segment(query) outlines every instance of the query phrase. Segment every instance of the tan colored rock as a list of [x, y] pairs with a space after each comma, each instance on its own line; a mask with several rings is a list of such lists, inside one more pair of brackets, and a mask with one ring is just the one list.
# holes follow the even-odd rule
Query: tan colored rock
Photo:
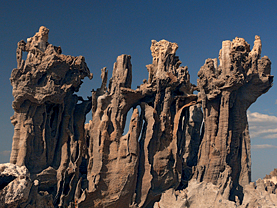
[[[42, 26], [37, 34], [32, 38], [28, 39], [27, 43], [24, 48], [17, 49], [29, 52], [26, 61], [19, 61], [18, 68], [13, 70], [10, 78], [13, 89], [13, 95], [15, 99], [13, 102], [13, 106], [15, 113], [11, 120], [15, 127], [10, 162], [22, 166], [26, 166], [31, 174], [38, 173], [50, 167], [54, 168], [57, 173], [55, 186], [58, 190], [55, 194], [55, 199], [56, 203], [67, 204], [73, 199], [75, 189], [79, 176], [79, 166], [82, 161], [84, 137], [84, 128], [85, 116], [91, 108], [91, 100], [84, 100], [75, 94], [79, 89], [83, 79], [87, 77], [91, 78], [92, 76], [82, 56], [77, 57], [62, 55], [60, 49], [48, 43], [48, 29]], [[64, 195], [64, 186], [72, 186], [71, 190]], [[55, 189], [50, 190], [54, 193]]]
[[[146, 66], [149, 73], [149, 77], [148, 82], [151, 83], [153, 78], [153, 76], [160, 78], [165, 78], [165, 74], [162, 72], [173, 70], [169, 67], [171, 66], [166, 66], [166, 58], [167, 60], [169, 55], [170, 56], [174, 57], [175, 54], [178, 48], [178, 46], [176, 43], [172, 43], [168, 41], [164, 40], [162, 40], [158, 42], [156, 40], [152, 40], [151, 46], [150, 49], [152, 54], [153, 60], [152, 64]], [[176, 66], [176, 70], [181, 63], [181, 62], [179, 62]]]
[[[106, 67], [101, 69], [102, 85], [97, 89], [92, 91], [91, 97], [86, 100], [76, 95], [85, 77], [93, 78], [82, 56], [76, 57], [61, 54], [61, 48], [48, 43], [48, 29], [42, 26], [33, 38], [28, 38], [27, 43], [20, 41], [16, 50], [17, 68], [12, 71], [11, 78], [14, 99], [13, 106], [15, 113], [11, 120], [15, 127], [10, 161], [14, 164], [0, 166], [0, 206], [5, 207], [95, 207], [141, 208], [152, 207], [239, 207], [276, 206], [276, 190], [273, 173], [264, 180], [249, 184], [251, 175], [250, 142], [246, 111], [251, 104], [271, 87], [273, 79], [271, 75], [271, 62], [267, 56], [260, 58], [261, 50], [261, 39], [256, 35], [253, 50], [243, 38], [236, 38], [232, 41], [224, 41], [219, 56], [219, 67], [216, 59], [208, 59], [198, 73], [198, 86], [191, 84], [187, 66], [180, 66], [181, 62], [176, 54], [179, 45], [165, 40], [151, 42], [152, 63], [146, 66], [150, 76], [135, 90], [131, 89], [132, 77], [131, 55], [119, 55], [114, 65], [112, 76], [108, 84], [108, 71]], [[85, 125], [85, 116], [91, 110], [93, 119]], [[24, 52], [28, 53], [26, 61], [21, 58]], [[132, 115], [127, 124], [127, 115], [131, 110]], [[125, 125], [129, 125], [128, 131], [124, 133]], [[200, 91], [197, 95], [192, 93], [196, 90]]]
[[[195, 171], [194, 176], [199, 182], [203, 181], [210, 182], [214, 184], [218, 184], [219, 175], [227, 169], [231, 170], [230, 176], [233, 183], [230, 199], [235, 200], [236, 195], [242, 202], [243, 194], [243, 186], [247, 185], [251, 180], [250, 140], [246, 112], [249, 106], [272, 86], [273, 76], [270, 75], [270, 61], [265, 57], [259, 60], [259, 56], [249, 56], [250, 51], [249, 44], [242, 38], [236, 38], [232, 41], [230, 52], [224, 54], [225, 47], [229, 48], [229, 42], [224, 41], [220, 59], [221, 59], [220, 69], [222, 73], [217, 72], [212, 59], [208, 59], [198, 73], [198, 86], [200, 90], [200, 96], [202, 100], [205, 128], [204, 136], [199, 151], [199, 159]], [[257, 39], [253, 51], [260, 47], [260, 43], [257, 43]]]
[[244, 186], [244, 196], [243, 201], [241, 207], [245, 208], [250, 207], [250, 208], [259, 207], [276, 207], [277, 205], [277, 198], [276, 191], [275, 193], [276, 188], [275, 184], [270, 183], [265, 183], [265, 181], [260, 179], [256, 180], [256, 184], [252, 182], [251, 183]]
[[231, 62], [230, 59], [229, 55], [231, 50], [231, 41], [227, 40], [222, 42], [222, 48], [219, 53], [219, 57], [220, 65], [222, 70], [222, 74], [224, 75], [229, 72], [230, 62]]
[[7, 163], [3, 164], [0, 164], [0, 184], [1, 188], [0, 193], [0, 207], [14, 207], [27, 201], [28, 199], [31, 187], [31, 183], [30, 174], [26, 167], [25, 166], [19, 167], [13, 164]]
[[46, 49], [48, 42], [48, 37], [49, 29], [43, 26], [42, 25], [39, 29], [39, 33], [38, 31], [33, 37], [27, 39], [27, 46], [29, 50], [39, 49], [40, 51], [44, 52]]
[[231, 181], [218, 185], [214, 185], [211, 183], [203, 182], [199, 183], [194, 179], [190, 180], [186, 189], [182, 190], [174, 190], [170, 189], [163, 193], [160, 201], [155, 203], [154, 208], [199, 208], [197, 207], [206, 208], [220, 208], [224, 207], [233, 208], [237, 207], [235, 202], [228, 200], [229, 193], [224, 193], [224, 186], [229, 187]]
[[249, 54], [251, 56], [256, 56], [260, 57], [261, 53], [262, 45], [261, 41], [260, 36], [256, 35], [255, 38], [254, 44], [253, 48]]
[[[113, 74], [107, 91], [103, 90], [106, 83], [106, 69], [102, 69], [102, 87], [93, 92], [92, 99], [92, 109], [93, 119], [88, 126], [90, 141], [89, 140], [88, 191], [83, 190], [78, 201], [80, 207], [86, 207], [90, 205], [96, 207], [145, 207], [152, 206], [164, 190], [171, 187], [177, 188], [181, 179], [182, 169], [182, 158], [185, 152], [183, 144], [187, 145], [185, 166], [191, 170], [192, 166], [196, 164], [196, 157], [200, 140], [198, 135], [198, 145], [186, 142], [186, 136], [181, 133], [187, 128], [189, 134], [199, 134], [202, 118], [202, 111], [196, 110], [200, 116], [196, 125], [193, 121], [192, 116], [188, 108], [196, 103], [191, 101], [198, 99], [193, 93], [193, 87], [186, 67], [178, 67], [181, 63], [175, 53], [178, 48], [177, 44], [163, 40], [159, 42], [152, 41], [151, 49], [153, 57], [153, 63], [147, 66], [149, 73], [149, 81], [145, 82], [135, 90], [130, 89], [131, 85], [131, 67], [130, 56], [124, 55], [119, 56], [114, 66]], [[123, 135], [127, 113], [130, 108], [134, 109], [127, 134]], [[184, 117], [188, 114], [192, 117]], [[192, 174], [190, 170], [188, 177]], [[194, 156], [189, 154], [193, 152]]]
[[54, 207], [53, 202], [53, 198], [48, 192], [44, 192], [38, 189], [40, 183], [37, 179], [33, 180], [31, 179], [32, 177], [29, 172], [25, 166], [20, 167], [13, 164], [8, 163], [0, 165], [0, 207], [12, 208], [13, 207], [26, 207], [30, 208], [43, 207]]
[[[215, 185], [211, 183], [203, 182], [198, 183], [195, 179], [190, 180], [187, 188], [183, 190], [176, 190], [170, 189], [164, 192], [161, 197], [160, 201], [155, 203], [154, 208], [199, 208], [197, 207], [206, 208], [220, 208], [224, 207], [233, 208], [246, 208], [269, 207], [277, 207], [277, 197], [275, 192], [272, 192], [273, 188], [275, 191], [276, 187], [272, 186], [265, 185], [264, 181], [260, 179], [255, 183], [253, 182], [244, 186], [244, 194], [243, 201], [240, 201], [237, 196], [233, 202], [228, 199], [229, 193], [224, 193], [225, 187], [230, 187], [230, 183], [222, 183], [219, 185]], [[271, 189], [268, 187], [272, 187]]]

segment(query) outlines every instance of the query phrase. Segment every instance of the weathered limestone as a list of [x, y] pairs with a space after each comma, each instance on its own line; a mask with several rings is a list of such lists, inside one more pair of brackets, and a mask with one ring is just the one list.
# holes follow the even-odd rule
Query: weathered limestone
[[276, 186], [276, 184], [271, 182], [265, 182], [264, 180], [258, 179], [255, 183], [251, 182], [251, 183], [244, 186], [244, 196], [243, 201], [241, 207], [245, 208], [250, 207], [276, 207], [277, 205]]
[[[88, 185], [88, 192], [83, 190], [78, 202], [80, 207], [87, 207], [91, 203], [95, 207], [126, 207], [133, 206], [144, 207], [151, 206], [168, 187], [177, 187], [181, 179], [182, 169], [182, 158], [184, 154], [185, 134], [180, 133], [188, 129], [189, 133], [194, 131], [199, 132], [200, 124], [195, 125], [193, 120], [189, 121], [190, 112], [197, 111], [201, 118], [202, 112], [196, 109], [188, 110], [197, 96], [192, 94], [193, 88], [189, 80], [189, 75], [186, 67], [178, 67], [181, 63], [175, 55], [177, 44], [163, 40], [159, 42], [152, 41], [151, 49], [153, 57], [153, 63], [147, 66], [149, 73], [149, 81], [145, 82], [136, 90], [131, 90], [131, 67], [130, 56], [124, 55], [118, 57], [114, 66], [113, 75], [110, 81], [108, 91], [104, 90], [106, 83], [106, 70], [102, 70], [103, 85], [92, 96], [93, 103], [92, 108], [93, 119], [89, 126], [89, 140]], [[127, 134], [123, 135], [127, 114], [130, 108], [134, 108]], [[197, 156], [197, 149], [187, 142], [187, 159], [196, 163], [195, 156], [191, 160], [189, 152], [193, 151]]]
[[[233, 208], [237, 207], [235, 202], [228, 200], [228, 194], [224, 193], [224, 184], [220, 185], [220, 186], [209, 183], [203, 182], [199, 183], [194, 179], [190, 180], [186, 189], [182, 190], [174, 190], [170, 189], [163, 193], [160, 201], [155, 203], [154, 208], [196, 208], [200, 207], [213, 208], [222, 208], [224, 207]], [[239, 203], [236, 204], [239, 205]]]
[[[54, 200], [63, 204], [63, 200], [72, 200], [79, 173], [79, 167], [82, 160], [84, 137], [84, 128], [85, 116], [89, 111], [91, 107], [91, 100], [84, 100], [73, 93], [78, 91], [84, 77], [88, 77], [92, 78], [83, 56], [75, 57], [62, 55], [58, 47], [53, 46], [47, 42], [49, 30], [42, 26], [37, 34], [33, 37], [28, 39], [27, 44], [21, 48], [24, 42], [20, 41], [20, 46], [17, 51], [27, 51], [28, 55], [26, 60], [17, 59], [19, 68], [13, 70], [11, 76], [11, 83], [13, 87], [13, 95], [15, 99], [12, 105], [15, 111], [14, 115], [11, 119], [15, 127], [10, 162], [20, 166], [26, 166], [31, 174], [38, 173], [50, 167], [54, 168], [57, 173], [57, 193]], [[63, 192], [64, 186], [68, 185], [71, 178], [70, 186], [73, 188], [67, 193], [68, 199]]]
[[190, 180], [187, 188], [183, 190], [177, 190], [169, 189], [163, 193], [160, 201], [155, 203], [154, 208], [196, 208], [200, 207], [209, 208], [220, 208], [224, 207], [233, 208], [245, 208], [268, 207], [277, 207], [276, 184], [270, 183], [265, 184], [263, 180], [260, 179], [255, 182], [257, 183], [252, 182], [244, 186], [244, 194], [243, 201], [241, 201], [236, 196], [234, 201], [229, 201], [229, 194], [226, 190], [225, 186], [229, 187], [229, 184], [222, 183], [215, 185], [211, 183], [203, 182], [198, 183], [195, 179]]
[[[105, 66], [101, 71], [102, 85], [97, 89], [92, 91], [91, 97], [86, 100], [76, 95], [85, 77], [93, 78], [83, 57], [74, 57], [61, 54], [61, 48], [48, 43], [48, 29], [42, 26], [34, 36], [26, 41], [20, 41], [16, 50], [17, 68], [12, 71], [11, 78], [14, 99], [13, 106], [15, 113], [11, 120], [15, 127], [10, 164], [0, 165], [0, 207], [92, 207], [96, 208], [109, 207], [127, 208], [166, 207], [255, 207], [263, 205], [276, 206], [276, 188], [274, 180], [277, 174], [273, 173], [265, 179], [250, 184], [250, 141], [247, 122], [246, 111], [251, 104], [271, 87], [273, 78], [270, 74], [271, 62], [267, 56], [260, 58], [261, 50], [261, 38], [256, 35], [253, 50], [243, 38], [236, 38], [232, 41], [224, 41], [219, 56], [219, 67], [216, 59], [207, 59], [198, 74], [199, 78], [196, 86], [190, 83], [190, 77], [187, 67], [181, 66], [181, 62], [176, 54], [179, 45], [163, 40], [158, 42], [153, 40], [150, 48], [153, 58], [152, 63], [146, 66], [150, 76], [135, 90], [131, 89], [132, 77], [131, 55], [119, 55], [114, 65], [112, 76], [108, 83], [108, 72]], [[85, 125], [85, 116], [91, 110], [92, 120]], [[22, 59], [22, 52], [28, 52], [27, 60]], [[127, 117], [129, 111], [133, 111], [129, 122]], [[198, 95], [192, 93], [196, 90], [200, 91]], [[125, 125], [129, 130], [124, 133]]]
[[230, 58], [229, 53], [230, 55], [231, 47], [231, 41], [229, 40], [227, 40], [222, 42], [222, 48], [219, 53], [219, 58], [221, 69], [221, 73], [224, 75], [228, 73], [229, 73], [230, 69], [229, 69], [231, 61]]
[[4, 207], [5, 206], [10, 207], [14, 207], [19, 204], [26, 202], [28, 199], [29, 194], [31, 187], [30, 173], [29, 172], [25, 166], [19, 167], [13, 164], [5, 163], [7, 164], [0, 164], [0, 184], [1, 188], [0, 193], [0, 207]]
[[205, 131], [199, 152], [199, 159], [195, 170], [194, 177], [200, 182], [202, 181], [211, 182], [216, 185], [220, 174], [229, 170], [232, 183], [232, 193], [230, 197], [233, 201], [237, 195], [242, 201], [243, 193], [243, 187], [251, 181], [250, 140], [246, 112], [248, 108], [259, 96], [268, 91], [272, 84], [273, 78], [270, 74], [270, 61], [267, 56], [260, 59], [260, 53], [261, 43], [259, 37], [256, 35], [255, 45], [251, 53], [249, 45], [243, 38], [235, 38], [232, 42], [230, 52], [224, 55], [225, 47], [229, 48], [226, 41], [223, 42], [223, 47], [220, 58], [221, 64], [216, 71], [213, 59], [207, 59], [204, 65], [198, 73], [198, 86], [200, 90], [199, 96], [202, 100], [202, 105], [204, 117]]
[[28, 170], [24, 165], [20, 167], [13, 164], [7, 163], [0, 165], [0, 207], [12, 208], [15, 207], [28, 207], [32, 208], [41, 207], [54, 207], [53, 202], [53, 197], [50, 195], [45, 193], [39, 192], [39, 188], [40, 184], [39, 180], [32, 178]]
[[[94, 207], [113, 206], [120, 206], [120, 204], [129, 204], [135, 188], [137, 170], [138, 160], [138, 140], [141, 123], [140, 125], [138, 110], [134, 110], [128, 132], [123, 137], [123, 132], [125, 125], [127, 113], [132, 106], [132, 97], [128, 97], [121, 92], [122, 88], [129, 89], [131, 86], [132, 76], [130, 56], [122, 55], [117, 58], [117, 61], [114, 65], [113, 75], [110, 81], [108, 91], [106, 90], [107, 74], [105, 69], [102, 70], [102, 87], [95, 92], [92, 92], [92, 96], [93, 104], [92, 109], [93, 119], [89, 126], [89, 136], [87, 178], [88, 182], [88, 193], [81, 186], [80, 193], [80, 199], [77, 198], [80, 207], [85, 207], [90, 206]], [[120, 197], [124, 198], [124, 202], [120, 201]]]

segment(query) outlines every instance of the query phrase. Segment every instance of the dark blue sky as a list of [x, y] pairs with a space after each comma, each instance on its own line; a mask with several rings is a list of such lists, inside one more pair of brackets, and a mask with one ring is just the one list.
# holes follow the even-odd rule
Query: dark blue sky
[[[86, 97], [90, 95], [90, 91], [100, 86], [100, 69], [105, 66], [108, 68], [110, 78], [113, 64], [119, 54], [128, 54], [132, 56], [133, 74], [133, 88], [141, 84], [143, 79], [148, 77], [145, 65], [150, 64], [152, 60], [150, 49], [151, 39], [159, 40], [164, 39], [178, 43], [179, 47], [177, 54], [184, 65], [188, 66], [192, 83], [196, 84], [198, 70], [204, 63], [205, 59], [217, 57], [223, 40], [233, 40], [236, 36], [243, 37], [252, 47], [256, 34], [262, 37], [262, 56], [266, 55], [272, 60], [272, 74], [276, 76], [277, 52], [276, 53], [277, 39], [277, 1], [199, 1], [195, 0], [179, 1], [148, 1], [144, 0], [136, 1], [125, 0], [117, 1], [43, 1], [36, 1], [1, 1], [0, 15], [1, 19], [0, 24], [1, 28], [0, 35], [1, 50], [0, 54], [1, 60], [0, 64], [1, 70], [0, 82], [1, 86], [0, 130], [1, 134], [0, 141], [0, 162], [8, 162], [8, 152], [11, 148], [13, 128], [9, 118], [14, 114], [11, 105], [13, 99], [9, 79], [12, 69], [16, 67], [15, 51], [18, 41], [32, 37], [42, 24], [50, 29], [49, 42], [57, 46], [61, 46], [64, 54], [77, 56], [82, 54], [86, 59], [87, 64], [94, 76], [94, 80], [85, 79], [79, 94]], [[263, 123], [249, 123], [256, 129], [261, 126], [266, 130], [268, 125], [272, 125], [271, 135], [259, 131], [252, 139], [253, 180], [264, 176], [277, 166], [276, 158], [277, 152], [277, 122], [273, 123], [277, 117], [276, 92], [276, 85], [269, 92], [258, 99], [256, 103], [251, 106], [249, 114], [257, 112], [264, 118]]]

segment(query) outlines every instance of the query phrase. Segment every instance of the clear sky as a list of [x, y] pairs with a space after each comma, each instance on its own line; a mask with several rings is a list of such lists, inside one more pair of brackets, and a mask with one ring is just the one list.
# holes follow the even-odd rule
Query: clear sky
[[[192, 83], [197, 84], [197, 72], [204, 63], [205, 59], [217, 57], [223, 40], [233, 40], [236, 36], [243, 37], [252, 47], [256, 35], [261, 36], [262, 44], [262, 56], [266, 55], [272, 60], [272, 73], [276, 78], [277, 62], [277, 11], [277, 1], [273, 0], [263, 1], [252, 1], [248, 0], [242, 1], [216, 1], [184, 0], [180, 1], [150, 0], [84, 1], [37, 1], [33, 0], [19, 1], [9, 1], [3, 0], [1, 4], [0, 11], [0, 43], [1, 47], [0, 54], [1, 59], [0, 64], [1, 71], [0, 82], [1, 89], [0, 110], [0, 163], [8, 162], [12, 143], [13, 127], [9, 118], [14, 114], [11, 105], [13, 99], [11, 86], [9, 80], [12, 69], [16, 67], [15, 53], [18, 41], [32, 37], [42, 24], [50, 29], [48, 42], [61, 47], [64, 54], [77, 56], [82, 54], [86, 59], [87, 64], [94, 76], [91, 81], [86, 78], [79, 94], [85, 97], [90, 95], [90, 91], [100, 86], [100, 69], [106, 66], [111, 77], [112, 68], [117, 56], [123, 54], [128, 54], [132, 56], [133, 74], [133, 81], [132, 88], [135, 89], [148, 75], [145, 65], [150, 64], [152, 60], [150, 49], [150, 44], [152, 39], [158, 40], [165, 39], [172, 42], [176, 42], [179, 46], [177, 54], [184, 65], [188, 66]], [[267, 94], [261, 96], [250, 108], [248, 113], [249, 117], [252, 148], [252, 179], [261, 178], [277, 167], [277, 106], [276, 85], [274, 85]]]

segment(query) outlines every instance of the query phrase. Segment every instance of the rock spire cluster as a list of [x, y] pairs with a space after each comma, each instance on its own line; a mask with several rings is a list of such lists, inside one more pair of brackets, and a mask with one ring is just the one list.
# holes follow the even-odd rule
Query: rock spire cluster
[[[268, 91], [272, 85], [271, 62], [267, 56], [261, 57], [261, 39], [256, 35], [253, 50], [243, 38], [236, 38], [232, 41], [223, 41], [219, 56], [219, 66], [217, 59], [207, 59], [198, 73], [197, 86], [191, 83], [187, 65], [183, 66], [176, 53], [179, 45], [164, 40], [158, 41], [152, 40], [150, 49], [153, 57], [152, 63], [146, 66], [149, 75], [136, 90], [131, 89], [132, 77], [131, 55], [118, 56], [114, 65], [112, 76], [108, 83], [108, 72], [106, 68], [101, 69], [102, 84], [86, 100], [76, 95], [85, 77], [92, 79], [93, 75], [88, 68], [84, 58], [63, 55], [61, 48], [48, 43], [49, 29], [42, 26], [36, 34], [25, 42], [21, 40], [16, 51], [17, 68], [13, 70], [10, 78], [13, 89], [14, 100], [12, 105], [15, 112], [11, 119], [14, 129], [14, 133], [10, 163], [0, 165], [0, 207], [118, 207], [123, 208], [172, 207], [254, 207], [262, 205], [277, 206], [277, 201], [273, 176], [251, 184], [251, 164], [250, 141], [246, 111], [257, 98]], [[92, 120], [85, 124], [85, 118], [87, 113], [92, 113]], [[23, 51], [28, 53], [26, 60], [21, 59]], [[127, 122], [127, 114], [130, 110], [132, 114], [131, 119]], [[124, 134], [125, 125], [130, 129]]]

